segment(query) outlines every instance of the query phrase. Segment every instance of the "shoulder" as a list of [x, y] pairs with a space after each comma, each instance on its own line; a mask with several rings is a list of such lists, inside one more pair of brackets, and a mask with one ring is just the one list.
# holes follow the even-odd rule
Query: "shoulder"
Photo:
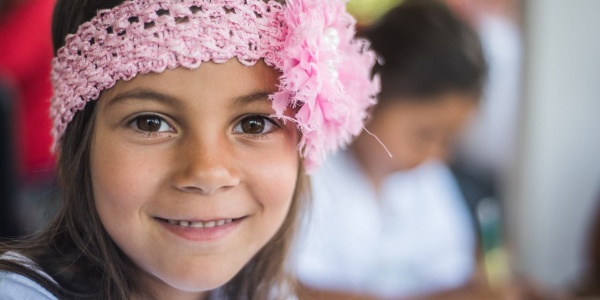
[[12, 272], [0, 271], [0, 299], [3, 300], [43, 300], [55, 300], [58, 299], [38, 284], [30, 279], [26, 277]]
[[[39, 284], [25, 276], [12, 272], [0, 270], [0, 300], [31, 300], [36, 299], [47, 300], [56, 300], [57, 298]], [[37, 268], [34, 262], [22, 255], [14, 252], [9, 252], [0, 256], [0, 260], [11, 261], [20, 264], [37, 272], [41, 275], [50, 278], [49, 276]]]

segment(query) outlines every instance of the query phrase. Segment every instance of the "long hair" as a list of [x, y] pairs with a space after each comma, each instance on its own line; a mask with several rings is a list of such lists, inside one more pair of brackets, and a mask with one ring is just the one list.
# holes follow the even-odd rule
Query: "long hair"
[[[0, 260], [0, 269], [18, 273], [35, 281], [60, 299], [129, 299], [133, 295], [152, 298], [136, 278], [137, 267], [119, 248], [112, 240], [102, 225], [94, 203], [90, 166], [90, 147], [92, 141], [96, 107], [95, 101], [90, 101], [83, 110], [76, 113], [66, 130], [60, 145], [57, 168], [59, 184], [63, 194], [61, 205], [56, 215], [45, 228], [28, 239], [15, 242], [10, 245], [0, 245], [0, 254], [9, 251], [15, 251], [31, 259], [52, 278], [55, 282], [24, 266], [8, 260]], [[220, 288], [220, 295], [228, 299], [255, 299], [282, 298], [272, 292], [294, 289], [295, 284], [286, 272], [285, 261], [297, 229], [300, 215], [306, 205], [309, 181], [301, 166], [298, 171], [298, 178], [291, 205], [285, 221], [271, 240], [226, 284]], [[52, 32], [55, 53], [63, 45], [67, 34], [76, 32], [79, 25], [91, 19], [99, 9], [112, 8], [124, 0], [58, 0], [54, 9]]]

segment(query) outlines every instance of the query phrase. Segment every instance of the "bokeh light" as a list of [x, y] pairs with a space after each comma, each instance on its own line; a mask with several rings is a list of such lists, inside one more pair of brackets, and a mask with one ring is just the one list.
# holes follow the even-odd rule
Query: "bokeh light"
[[369, 24], [376, 20], [386, 12], [393, 7], [403, 1], [401, 0], [350, 0], [347, 5], [347, 10], [357, 19], [359, 26], [364, 26]]

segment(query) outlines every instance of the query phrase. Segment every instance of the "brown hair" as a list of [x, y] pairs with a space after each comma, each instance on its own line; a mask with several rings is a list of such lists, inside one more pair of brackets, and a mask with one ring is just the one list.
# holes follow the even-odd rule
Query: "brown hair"
[[380, 55], [379, 63], [375, 65], [373, 71], [381, 75], [382, 89], [379, 97], [380, 101], [397, 100], [426, 101], [446, 92], [458, 92], [479, 95], [485, 82], [487, 67], [479, 38], [473, 29], [456, 15], [440, 0], [406, 0], [384, 15], [378, 22], [364, 29], [359, 33], [371, 41], [372, 49]]
[[[58, 165], [58, 180], [63, 193], [61, 206], [57, 214], [43, 230], [28, 239], [0, 247], [0, 253], [15, 251], [30, 258], [55, 280], [56, 284], [32, 270], [11, 261], [0, 260], [0, 268], [26, 276], [37, 282], [60, 299], [129, 299], [134, 295], [152, 298], [136, 279], [136, 266], [114, 243], [102, 225], [94, 204], [90, 171], [90, 151], [96, 107], [95, 101], [90, 101], [82, 111], [76, 113], [66, 130], [60, 145]], [[298, 171], [298, 178], [290, 209], [284, 223], [275, 235], [242, 269], [237, 275], [220, 289], [226, 299], [263, 299], [284, 297], [273, 292], [294, 289], [295, 284], [286, 272], [284, 263], [294, 238], [300, 217], [308, 199], [308, 179], [301, 166]], [[98, 9], [114, 7], [124, 1], [58, 0], [54, 12], [53, 28], [54, 52], [62, 46], [66, 35], [75, 32], [80, 24], [92, 18]]]

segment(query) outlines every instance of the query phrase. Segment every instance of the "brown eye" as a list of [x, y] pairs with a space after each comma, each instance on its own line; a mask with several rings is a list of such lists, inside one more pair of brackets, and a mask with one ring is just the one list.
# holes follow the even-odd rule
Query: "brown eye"
[[153, 115], [144, 115], [140, 116], [133, 120], [132, 125], [135, 128], [141, 131], [148, 132], [159, 132], [168, 131], [172, 129], [167, 122], [161, 118], [157, 116]]
[[234, 129], [234, 132], [238, 133], [251, 134], [264, 134], [272, 131], [274, 124], [266, 118], [261, 116], [251, 116], [243, 119], [238, 124]]
[[263, 132], [265, 125], [265, 120], [257, 117], [251, 117], [253, 118], [248, 118], [244, 119], [241, 123], [242, 129], [244, 133], [255, 134], [259, 134]]
[[159, 118], [152, 116], [145, 116], [137, 119], [136, 123], [138, 128], [143, 131], [154, 132], [158, 131], [160, 129], [161, 121]]

